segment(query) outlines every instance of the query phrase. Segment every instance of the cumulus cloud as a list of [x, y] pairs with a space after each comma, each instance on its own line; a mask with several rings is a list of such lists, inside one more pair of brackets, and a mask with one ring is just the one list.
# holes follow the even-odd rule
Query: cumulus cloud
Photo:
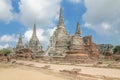
[[0, 20], [4, 21], [8, 23], [9, 21], [13, 19], [13, 15], [12, 11], [13, 9], [11, 4], [11, 0], [0, 0]]
[[[49, 43], [49, 39], [51, 35], [55, 29], [55, 24], [54, 22], [58, 19], [58, 15], [60, 7], [60, 4], [61, 0], [20, 0], [18, 6], [19, 4], [19, 11], [18, 13], [14, 13], [12, 12], [13, 8], [12, 4], [12, 0], [0, 0], [0, 20], [2, 20], [8, 22], [13, 19], [13, 17], [14, 15], [14, 19], [18, 20], [19, 21], [24, 25], [27, 26], [27, 30], [24, 34], [23, 42], [25, 43], [24, 39], [25, 40], [29, 41], [29, 40], [31, 37], [33, 30], [32, 32], [33, 24], [36, 23], [37, 27], [37, 34], [38, 38], [42, 45], [44, 45], [44, 46], [46, 49]], [[0, 37], [0, 43], [4, 43], [5, 44], [0, 46], [1, 48], [5, 48], [6, 47], [6, 43], [10, 43], [17, 42], [16, 36], [14, 35], [4, 35]]]
[[32, 31], [33, 27], [33, 24], [36, 23], [37, 27], [36, 25], [37, 29], [37, 34], [38, 38], [44, 49], [46, 49], [49, 43], [49, 39], [55, 28], [55, 22], [58, 18], [59, 11], [60, 7], [61, 0], [20, 0], [19, 4], [19, 8], [20, 12], [18, 14], [18, 18], [21, 23], [28, 27], [28, 29], [25, 33], [24, 35], [27, 41], [29, 41], [29, 40], [31, 37], [33, 30]]
[[19, 5], [19, 7], [20, 13], [18, 14], [21, 22], [26, 25], [30, 27], [31, 24], [32, 26], [35, 21], [37, 23], [35, 24], [41, 25], [38, 27], [53, 26], [53, 20], [54, 22], [55, 18], [58, 14], [59, 8], [60, 8], [60, 4], [61, 0], [20, 0]]
[[9, 47], [9, 44], [4, 44], [6, 45], [0, 45], [0, 49], [7, 48]]
[[15, 35], [14, 34], [12, 35], [4, 35], [0, 37], [0, 42], [16, 42], [17, 40]]
[[[45, 30], [40, 28], [39, 27], [36, 31], [37, 34], [36, 34], [39, 40], [43, 47], [43, 49], [46, 49], [49, 44], [49, 40], [50, 36], [54, 33], [52, 32], [57, 28], [55, 27], [53, 28], [47, 29]], [[29, 41], [32, 35], [33, 31], [34, 30], [30, 29], [26, 31], [24, 35], [25, 36], [25, 40], [26, 38], [28, 42]]]
[[88, 28], [92, 29], [98, 33], [104, 35], [108, 35], [115, 34], [117, 35], [118, 34], [119, 36], [120, 32], [120, 26], [119, 28], [120, 22], [120, 8], [119, 10], [120, 4], [120, 0], [113, 0], [115, 1], [111, 0], [85, 0], [85, 5], [87, 9], [86, 13], [83, 15], [83, 19], [85, 22], [85, 26]]

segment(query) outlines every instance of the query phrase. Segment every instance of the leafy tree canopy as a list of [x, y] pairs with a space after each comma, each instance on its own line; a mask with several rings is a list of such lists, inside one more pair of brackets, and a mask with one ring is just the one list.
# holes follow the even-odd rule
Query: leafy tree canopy
[[120, 44], [119, 46], [115, 46], [114, 51], [113, 49], [114, 54], [120, 54]]
[[6, 49], [2, 49], [1, 51], [0, 49], [0, 54], [2, 54], [6, 55], [11, 53], [11, 50]]

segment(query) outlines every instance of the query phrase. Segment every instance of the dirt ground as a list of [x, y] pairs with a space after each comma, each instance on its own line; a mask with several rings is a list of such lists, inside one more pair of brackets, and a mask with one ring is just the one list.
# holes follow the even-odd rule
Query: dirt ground
[[36, 67], [42, 67], [46, 65], [49, 65], [51, 70], [52, 68], [54, 72], [59, 72], [59, 70], [70, 70], [74, 68], [78, 68], [82, 70], [81, 71], [80, 73], [92, 75], [102, 75], [110, 77], [113, 77], [120, 78], [120, 69], [116, 69], [104, 68], [90, 67], [78, 66], [72, 65], [68, 65], [54, 64], [41, 63], [28, 61], [16, 61], [19, 63], [28, 64], [26, 65], [30, 64], [34, 65]]
[[24, 68], [6, 68], [8, 69], [3, 68], [1, 69], [0, 67], [0, 80], [69, 80], [61, 77], [58, 77], [53, 75], [41, 72], [36, 70], [26, 68], [22, 69]]
[[[9, 66], [7, 65], [6, 67], [6, 65], [1, 67], [1, 64], [0, 67], [0, 80], [120, 80], [120, 69], [112, 69], [102, 68], [86, 67], [81, 66], [67, 65], [51, 64], [42, 63], [27, 61], [17, 61], [14, 65], [13, 63], [11, 68], [9, 64]], [[75, 76], [70, 74], [60, 73], [60, 70], [70, 70], [74, 68], [81, 69], [81, 70], [79, 74], [80, 75]], [[45, 66], [49, 66], [49, 68], [44, 68]]]

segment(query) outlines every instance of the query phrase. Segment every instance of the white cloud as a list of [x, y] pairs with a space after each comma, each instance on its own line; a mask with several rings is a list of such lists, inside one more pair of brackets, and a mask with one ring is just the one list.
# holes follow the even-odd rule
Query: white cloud
[[20, 19], [21, 22], [26, 25], [30, 27], [32, 25], [33, 25], [34, 22], [36, 22], [36, 24], [41, 25], [38, 27], [42, 27], [44, 28], [46, 26], [53, 26], [53, 22], [55, 18], [58, 14], [59, 8], [60, 8], [60, 4], [61, 0], [20, 0], [19, 5], [20, 13], [18, 15]]
[[0, 49], [7, 48], [9, 47], [9, 44], [4, 44], [6, 45], [0, 45]]
[[104, 23], [102, 23], [101, 27], [105, 30], [109, 30], [111, 28], [110, 24]]
[[[46, 29], [46, 30], [39, 28], [38, 27], [36, 34], [37, 32], [37, 36], [40, 42], [44, 49], [46, 49], [48, 47], [49, 43], [49, 39], [50, 37], [53, 33], [53, 32], [56, 28], [55, 26], [54, 28]], [[32, 35], [33, 31], [34, 30], [29, 29], [31, 30], [27, 30], [24, 35], [25, 36], [25, 40], [26, 38], [28, 42], [29, 41]]]
[[112, 30], [111, 29], [111, 25], [107, 23], [102, 23], [98, 25], [99, 24], [95, 25], [97, 24], [91, 24], [86, 22], [84, 25], [86, 27], [91, 29], [95, 31], [99, 34], [104, 35], [110, 35]]
[[0, 42], [16, 42], [17, 40], [15, 35], [14, 34], [12, 35], [4, 35], [0, 37]]
[[[15, 19], [19, 21], [26, 26], [27, 26], [28, 30], [24, 33], [25, 38], [23, 38], [23, 42], [25, 43], [24, 39], [28, 41], [31, 37], [32, 33], [33, 24], [36, 23], [38, 29], [37, 30], [37, 35], [39, 39], [39, 40], [44, 48], [46, 48], [47, 47], [49, 43], [49, 39], [51, 35], [55, 29], [55, 22], [58, 18], [59, 11], [60, 7], [61, 0], [20, 0], [19, 3], [19, 13], [13, 13], [12, 11], [13, 9], [12, 4], [12, 0], [0, 0], [0, 20], [2, 20], [8, 22], [14, 18]], [[0, 37], [0, 43], [2, 43], [1, 48], [4, 48], [6, 43], [13, 44], [13, 42], [17, 42], [16, 36], [14, 35], [4, 35]]]
[[74, 3], [80, 3], [82, 1], [80, 0], [68, 0], [69, 2]]
[[13, 9], [11, 4], [11, 0], [0, 0], [0, 20], [4, 21], [8, 23], [9, 21], [13, 19], [12, 9]]
[[85, 22], [85, 26], [89, 28], [94, 30], [95, 31], [100, 34], [107, 35], [105, 34], [109, 35], [113, 34], [118, 35], [120, 34], [120, 26], [119, 28], [120, 22], [120, 8], [119, 10], [120, 6], [120, 0], [85, 0], [85, 5], [87, 9], [86, 13], [83, 15], [83, 19]]
[[[37, 26], [37, 35], [41, 44], [42, 44], [43, 48], [46, 49], [49, 43], [49, 39], [55, 28], [55, 21], [59, 18], [58, 17], [60, 6], [61, 0], [20, 0], [19, 4], [19, 8], [20, 12], [18, 15], [18, 19], [20, 19], [20, 22], [26, 26], [28, 27], [28, 29], [24, 34], [24, 35], [28, 42], [31, 37], [33, 30], [32, 31], [33, 25], [35, 22]], [[57, 19], [56, 18], [57, 16]]]

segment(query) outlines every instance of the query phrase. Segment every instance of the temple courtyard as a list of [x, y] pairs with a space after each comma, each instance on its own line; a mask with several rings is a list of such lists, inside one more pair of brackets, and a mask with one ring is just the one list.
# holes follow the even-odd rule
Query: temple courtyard
[[120, 70], [119, 68], [115, 68], [99, 67], [93, 67], [92, 64], [83, 64], [79, 65], [71, 64], [73, 65], [69, 64], [65, 63], [66, 64], [54, 63], [55, 64], [51, 63], [39, 62], [31, 61], [15, 60], [17, 61], [13, 61], [13, 63], [0, 63], [0, 80], [120, 80]]

